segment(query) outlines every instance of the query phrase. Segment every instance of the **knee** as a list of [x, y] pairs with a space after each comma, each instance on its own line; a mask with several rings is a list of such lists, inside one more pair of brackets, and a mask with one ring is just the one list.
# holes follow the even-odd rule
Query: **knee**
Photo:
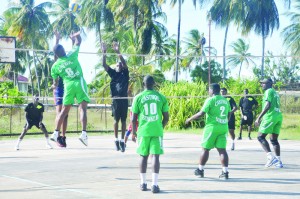
[[270, 139], [271, 144], [274, 146], [279, 146], [279, 143], [277, 139]]
[[263, 144], [267, 142], [267, 141], [263, 135], [261, 135], [257, 137], [258, 141]]

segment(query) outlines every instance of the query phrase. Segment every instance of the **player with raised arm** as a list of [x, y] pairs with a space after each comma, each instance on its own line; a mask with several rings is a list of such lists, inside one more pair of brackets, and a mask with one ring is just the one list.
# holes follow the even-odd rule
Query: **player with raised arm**
[[[106, 55], [107, 47], [105, 43], [102, 43], [103, 62], [103, 66], [105, 70], [111, 78], [110, 86], [110, 90], [112, 98], [113, 98], [112, 103], [112, 115], [114, 118], [114, 124], [115, 146], [117, 151], [121, 150], [121, 152], [125, 152], [125, 144], [124, 139], [126, 128], [126, 122], [128, 111], [128, 94], [129, 76], [129, 72], [128, 67], [125, 60], [121, 54], [119, 44], [114, 41], [112, 46], [114, 50], [118, 55], [121, 61], [116, 64], [116, 69], [112, 69], [106, 62]], [[121, 119], [121, 139], [119, 140], [118, 136], [119, 122]]]
[[79, 139], [86, 147], [88, 144], [88, 139], [86, 131], [87, 121], [87, 105], [90, 101], [88, 94], [87, 85], [83, 75], [81, 66], [78, 60], [79, 49], [81, 42], [80, 32], [76, 32], [70, 36], [74, 43], [73, 48], [71, 52], [67, 54], [66, 53], [63, 46], [59, 44], [55, 45], [53, 50], [55, 54], [58, 58], [54, 64], [51, 69], [51, 75], [53, 78], [53, 84], [55, 88], [58, 83], [59, 77], [63, 78], [64, 88], [63, 106], [59, 115], [56, 120], [56, 125], [55, 130], [51, 138], [56, 142], [59, 135], [59, 131], [63, 122], [65, 118], [68, 114], [71, 107], [74, 103], [74, 99], [76, 99], [79, 106], [80, 114], [80, 118], [82, 126], [82, 132]]
[[187, 119], [185, 123], [188, 124], [192, 121], [206, 115], [206, 122], [203, 134], [201, 146], [202, 146], [202, 152], [200, 156], [199, 166], [194, 172], [195, 175], [204, 178], [204, 167], [209, 157], [209, 151], [215, 147], [219, 153], [220, 158], [222, 166], [222, 172], [219, 178], [222, 179], [228, 179], [229, 177], [228, 167], [229, 161], [228, 155], [226, 149], [227, 140], [226, 139], [228, 132], [228, 119], [230, 111], [230, 106], [228, 102], [225, 98], [220, 95], [220, 84], [214, 83], [209, 86], [209, 95], [212, 96], [205, 100], [205, 102], [201, 110], [197, 113], [191, 117]]
[[[57, 120], [62, 109], [63, 102], [64, 88], [63, 79], [59, 77], [58, 78], [58, 83], [55, 87], [55, 85], [50, 86], [53, 90], [54, 101], [56, 109], [56, 120]], [[62, 124], [62, 130], [61, 135], [58, 136], [57, 140], [57, 144], [61, 147], [65, 147], [67, 146], [66, 141], [66, 132], [68, 121], [68, 114], [64, 119], [63, 123]], [[58, 45], [61, 38], [59, 32], [55, 31], [54, 33], [55, 35], [56, 41], [55, 45]], [[54, 61], [56, 61], [58, 57], [56, 56], [54, 56]], [[74, 40], [72, 40], [72, 45], [74, 45]], [[53, 139], [54, 141], [54, 138]]]
[[[152, 155], [152, 192], [157, 193], [161, 191], [158, 185], [158, 177], [160, 169], [160, 161], [159, 159], [160, 155], [164, 153], [163, 146], [163, 130], [167, 123], [169, 119], [169, 108], [167, 100], [165, 96], [154, 90], [154, 86], [155, 82], [153, 77], [149, 75], [144, 77], [143, 83], [146, 90], [137, 95], [134, 99], [132, 107], [132, 140], [136, 142], [136, 136], [138, 145], [137, 148], [137, 152], [140, 156], [140, 166], [139, 164], [141, 184], [139, 188], [143, 191], [147, 191], [146, 175], [148, 159], [149, 155]], [[137, 129], [137, 121], [139, 121]]]

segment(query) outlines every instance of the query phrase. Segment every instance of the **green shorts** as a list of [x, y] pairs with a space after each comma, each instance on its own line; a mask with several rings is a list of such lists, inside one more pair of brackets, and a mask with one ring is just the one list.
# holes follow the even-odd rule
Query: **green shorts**
[[79, 104], [83, 101], [90, 102], [90, 97], [89, 99], [87, 85], [82, 77], [81, 81], [80, 82], [80, 80], [71, 82], [67, 82], [69, 83], [65, 86], [64, 92], [63, 103], [65, 105], [72, 105], [74, 104], [74, 100], [75, 98], [78, 104]]
[[258, 132], [264, 134], [280, 134], [280, 130], [282, 125], [282, 118], [277, 118], [279, 119], [263, 119], [259, 127], [259, 128]]
[[225, 149], [227, 144], [227, 138], [228, 130], [224, 131], [225, 130], [220, 130], [220, 128], [216, 127], [205, 127], [202, 138], [202, 141], [201, 146], [206, 149], [210, 149], [208, 150], [215, 148]]
[[147, 156], [150, 154], [155, 155], [159, 155], [164, 153], [163, 146], [163, 137], [152, 136], [148, 137], [138, 136], [137, 141], [138, 146], [136, 151], [139, 155], [143, 156]]

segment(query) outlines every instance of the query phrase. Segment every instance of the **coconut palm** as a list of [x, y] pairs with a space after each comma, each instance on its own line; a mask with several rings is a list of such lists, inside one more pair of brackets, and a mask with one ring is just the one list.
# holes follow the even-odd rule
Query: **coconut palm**
[[226, 50], [227, 36], [229, 28], [231, 22], [233, 22], [238, 26], [243, 21], [245, 12], [245, 2], [243, 1], [229, 0], [215, 0], [212, 7], [211, 7], [209, 13], [210, 11], [212, 21], [215, 22], [216, 26], [224, 27], [225, 28], [225, 32], [223, 46], [223, 82], [226, 78]]
[[262, 39], [262, 50], [261, 71], [261, 78], [265, 77], [264, 76], [264, 65], [265, 43], [266, 37], [273, 33], [274, 28], [278, 29], [279, 27], [279, 16], [276, 4], [274, 0], [267, 0], [263, 1], [259, 0], [250, 0], [252, 1], [247, 1], [246, 5], [247, 7], [247, 11], [245, 19], [243, 24], [242, 25], [242, 29], [243, 33], [247, 34], [248, 33], [253, 29], [255, 33], [261, 35]]
[[200, 33], [197, 29], [193, 29], [189, 32], [189, 36], [183, 40], [186, 46], [185, 50], [183, 53], [186, 57], [183, 62], [184, 66], [189, 67], [192, 63], [195, 65], [201, 65], [204, 57], [205, 62], [206, 60], [206, 53], [210, 50], [213, 56], [217, 54], [217, 50], [215, 48], [211, 47], [206, 47], [204, 46], [206, 42], [205, 38], [204, 37], [204, 33]]
[[82, 8], [80, 12], [80, 22], [81, 24], [89, 29], [95, 30], [100, 43], [102, 42], [101, 31], [101, 24], [104, 24], [105, 29], [108, 31], [112, 31], [114, 27], [114, 22], [112, 13], [107, 9], [106, 10], [106, 5], [108, 1], [109, 0], [101, 1], [87, 0], [82, 2]]
[[227, 61], [228, 65], [232, 66], [233, 68], [239, 66], [239, 79], [241, 73], [242, 67], [244, 64], [245, 63], [249, 68], [250, 64], [256, 65], [255, 64], [255, 62], [250, 58], [251, 54], [247, 51], [249, 51], [249, 44], [247, 44], [243, 39], [239, 39], [235, 42], [234, 42], [230, 45], [232, 49], [235, 53], [234, 55], [229, 55]]
[[[34, 0], [21, 0], [14, 6], [9, 8], [4, 13], [10, 13], [15, 16], [15, 19], [7, 31], [9, 35], [15, 36], [23, 42], [25, 47], [31, 46], [32, 49], [35, 49], [37, 47], [35, 45], [41, 41], [45, 45], [45, 35], [48, 35], [51, 29], [51, 26], [49, 18], [46, 12], [45, 8], [50, 8], [53, 4], [49, 2], [44, 2], [40, 4], [36, 5]], [[39, 79], [37, 79], [38, 90], [40, 95], [40, 88]], [[34, 60], [35, 72], [38, 78], [36, 66], [36, 62]], [[27, 62], [29, 62], [29, 56], [27, 50]], [[44, 46], [44, 47], [48, 49], [48, 46]], [[30, 64], [28, 64], [30, 72]], [[32, 89], [33, 91], [33, 84]], [[32, 82], [32, 77], [31, 80]]]
[[291, 53], [293, 55], [296, 57], [300, 56], [300, 23], [299, 25], [300, 17], [300, 0], [294, 0], [296, 1], [296, 5], [294, 7], [295, 11], [293, 12], [289, 12], [285, 15], [288, 16], [290, 18], [291, 24], [284, 28], [281, 34], [283, 37], [284, 38], [283, 43]]

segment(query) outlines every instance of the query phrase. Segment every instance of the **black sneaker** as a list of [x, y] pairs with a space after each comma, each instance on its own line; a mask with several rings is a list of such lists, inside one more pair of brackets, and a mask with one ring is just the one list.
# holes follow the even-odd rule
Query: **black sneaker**
[[120, 142], [120, 148], [121, 152], [125, 152], [125, 143], [121, 141]]
[[158, 185], [153, 185], [151, 190], [153, 194], [154, 193], [159, 193], [160, 191], [160, 189]]
[[63, 147], [66, 147], [67, 146], [66, 141], [66, 137], [64, 136], [63, 135], [62, 140]]
[[224, 179], [225, 180], [229, 179], [229, 172], [226, 172], [226, 173], [222, 171], [221, 175], [219, 177], [220, 179]]
[[248, 139], [251, 140], [253, 139], [249, 136]]
[[62, 136], [58, 136], [57, 139], [57, 145], [60, 147], [64, 147], [63, 140]]
[[238, 137], [237, 140], [242, 140], [242, 137]]
[[118, 151], [120, 150], [120, 142], [119, 141], [115, 141], [115, 145], [116, 149], [115, 147], [116, 151]]
[[203, 178], [204, 176], [204, 170], [200, 170], [198, 167], [194, 172], [195, 175], [200, 177]]
[[148, 184], [144, 183], [140, 185], [140, 190], [143, 191], [147, 191], [147, 185]]

